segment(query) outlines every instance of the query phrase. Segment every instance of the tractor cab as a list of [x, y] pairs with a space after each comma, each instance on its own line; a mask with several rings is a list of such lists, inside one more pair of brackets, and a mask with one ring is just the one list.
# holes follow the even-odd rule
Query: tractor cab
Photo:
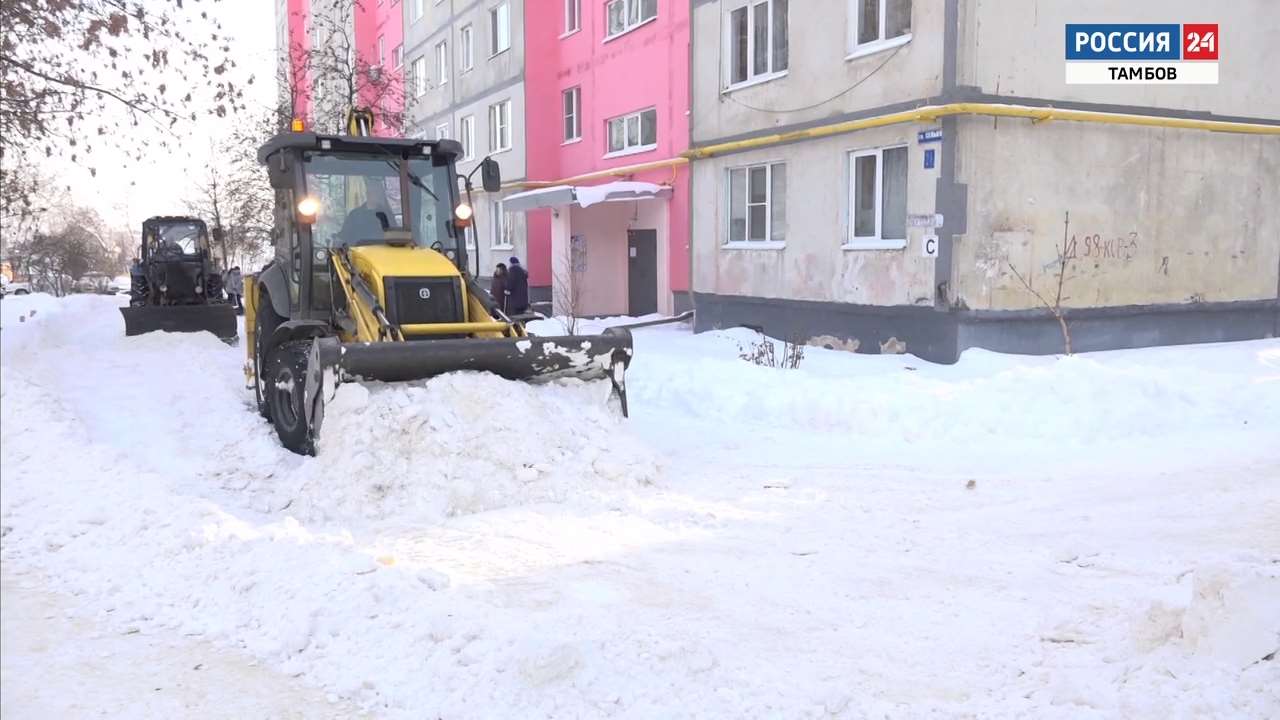
[[[260, 150], [259, 159], [266, 165], [276, 196], [275, 250], [277, 260], [288, 269], [291, 303], [300, 313], [317, 318], [334, 310], [332, 255], [340, 254], [350, 262], [352, 249], [378, 248], [432, 251], [400, 254], [416, 274], [457, 276], [470, 270], [465, 236], [473, 221], [469, 178], [459, 178], [455, 167], [462, 147], [453, 141], [287, 133], [275, 137]], [[491, 193], [501, 186], [497, 164], [488, 159], [482, 165], [484, 185]]]

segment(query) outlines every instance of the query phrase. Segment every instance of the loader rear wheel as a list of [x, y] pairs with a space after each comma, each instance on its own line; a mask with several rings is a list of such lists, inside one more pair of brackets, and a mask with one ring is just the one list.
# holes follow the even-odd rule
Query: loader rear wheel
[[284, 343], [273, 349], [267, 364], [266, 393], [272, 422], [283, 445], [295, 453], [306, 455], [314, 455], [314, 444], [307, 421], [305, 409], [305, 384], [310, 345], [309, 341]]

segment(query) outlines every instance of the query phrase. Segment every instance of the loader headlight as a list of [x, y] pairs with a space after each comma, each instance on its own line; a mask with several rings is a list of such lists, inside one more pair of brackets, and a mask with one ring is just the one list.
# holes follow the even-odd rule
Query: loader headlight
[[202, 286], [198, 284], [197, 284], [194, 289], [194, 293], [200, 294], [204, 291]]
[[162, 292], [167, 292], [168, 288], [167, 285], [163, 284], [159, 287]]
[[297, 205], [298, 212], [304, 221], [310, 222], [314, 219], [320, 208], [319, 201], [312, 197], [304, 197]]
[[473, 217], [473, 210], [471, 206], [464, 202], [456, 206], [455, 211], [455, 217], [458, 225], [465, 226], [470, 223]]

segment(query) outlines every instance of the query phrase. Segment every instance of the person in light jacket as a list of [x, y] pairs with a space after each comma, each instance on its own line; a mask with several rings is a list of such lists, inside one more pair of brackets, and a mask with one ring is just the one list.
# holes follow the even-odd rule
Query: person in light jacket
[[507, 272], [505, 287], [507, 313], [512, 316], [522, 314], [528, 311], [529, 307], [528, 280], [528, 273], [521, 265], [518, 257], [513, 256], [509, 260], [510, 266]]
[[234, 301], [238, 312], [242, 311], [241, 297], [243, 293], [243, 278], [239, 266], [235, 266], [228, 271], [224, 284], [224, 288], [229, 300]]

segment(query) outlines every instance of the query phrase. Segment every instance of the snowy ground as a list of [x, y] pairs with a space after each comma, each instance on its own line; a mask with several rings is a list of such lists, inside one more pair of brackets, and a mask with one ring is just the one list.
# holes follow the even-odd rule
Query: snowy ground
[[[242, 716], [345, 716], [359, 707], [373, 717], [786, 717], [1277, 717], [1279, 708], [1280, 649], [1280, 341], [1038, 358], [970, 352], [955, 366], [934, 366], [909, 356], [862, 356], [812, 349], [798, 372], [756, 367], [737, 358], [746, 331], [692, 335], [678, 325], [639, 329], [630, 381], [631, 420], [610, 416], [600, 385], [529, 386], [477, 375], [453, 375], [410, 387], [344, 386], [329, 412], [317, 459], [283, 452], [243, 389], [242, 352], [207, 336], [124, 336], [115, 297], [5, 298], [0, 336], [0, 514], [4, 570], [4, 716], [199, 716], [223, 699]], [[151, 666], [173, 694], [144, 698]], [[176, 669], [191, 660], [218, 668], [207, 674]]]

